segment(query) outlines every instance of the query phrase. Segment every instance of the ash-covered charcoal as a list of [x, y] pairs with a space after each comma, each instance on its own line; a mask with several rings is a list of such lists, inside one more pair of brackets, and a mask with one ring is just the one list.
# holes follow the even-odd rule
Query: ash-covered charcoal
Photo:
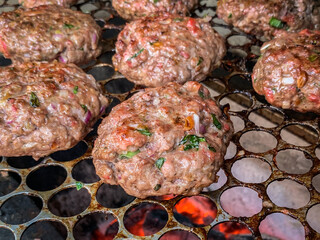
[[189, 12], [191, 10], [198, 4], [199, 0], [151, 0], [153, 1], [147, 0], [113, 0], [112, 5], [121, 17], [127, 20], [133, 20], [154, 14], [164, 13], [177, 14], [184, 16], [186, 16]]
[[102, 94], [99, 86], [92, 76], [86, 74], [79, 68], [73, 64], [65, 64], [55, 61], [51, 63], [34, 63], [30, 62], [19, 65], [0, 68], [0, 156], [16, 156], [31, 155], [36, 159], [48, 155], [53, 152], [70, 148], [83, 139], [100, 116], [107, 105], [108, 101]]
[[270, 40], [280, 31], [298, 32], [306, 28], [309, 29], [315, 29], [320, 30], [320, 2], [317, 0], [275, 0], [271, 1], [261, 0], [219, 0], [217, 8], [217, 13], [218, 17], [223, 19], [227, 23], [236, 27], [247, 33], [255, 35], [259, 37], [263, 36]]
[[183, 17], [176, 15], [160, 15], [162, 16], [149, 17], [143, 18], [128, 24], [119, 35], [116, 45], [116, 53], [113, 57], [113, 63], [116, 69], [123, 74], [126, 78], [135, 83], [151, 87], [161, 86], [171, 82], [183, 83], [187, 81], [202, 81], [211, 73], [213, 69], [219, 66], [226, 51], [224, 40], [215, 31], [208, 22], [210, 19], [198, 19], [187, 17]]
[[298, 33], [284, 33], [273, 40], [265, 43], [260, 50], [262, 54], [253, 70], [252, 79], [253, 87], [258, 94], [264, 95], [267, 101], [272, 105], [286, 109], [291, 109], [302, 112], [310, 111], [320, 114], [320, 31], [313, 31], [305, 30]]
[[90, 15], [55, 5], [45, 5], [30, 9], [23, 9], [21, 8], [11, 12], [5, 12], [0, 15], [0, 52], [7, 58], [11, 58], [13, 62], [20, 61], [50, 61], [56, 59], [64, 63], [69, 63], [82, 64], [94, 59], [100, 55], [102, 49], [99, 43], [101, 33], [101, 29]]
[[25, 8], [32, 8], [37, 7], [43, 5], [58, 5], [67, 8], [71, 6], [72, 5], [76, 4], [79, 1], [77, 0], [19, 0], [19, 3]]
[[209, 91], [199, 83], [190, 81], [182, 85], [175, 83], [171, 83], [163, 87], [146, 89], [134, 95], [129, 99], [113, 108], [109, 116], [104, 119], [98, 130], [98, 135], [93, 151], [94, 163], [97, 173], [104, 182], [111, 184], [120, 184], [128, 194], [141, 198], [151, 196], [172, 194], [193, 195], [197, 194], [205, 187], [217, 180], [216, 175], [222, 163], [225, 152], [233, 131], [232, 123], [220, 110], [216, 104], [210, 97]]

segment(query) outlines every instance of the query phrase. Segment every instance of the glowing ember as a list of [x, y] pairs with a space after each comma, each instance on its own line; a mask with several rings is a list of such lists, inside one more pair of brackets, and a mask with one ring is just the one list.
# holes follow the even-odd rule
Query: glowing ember
[[161, 230], [166, 224], [168, 219], [168, 215], [165, 209], [161, 206], [157, 204], [146, 203], [142, 203], [135, 206], [130, 209], [125, 213], [124, 220], [124, 224], [127, 230], [131, 233], [138, 236], [148, 236], [153, 234]]
[[205, 197], [199, 196], [194, 196], [192, 197], [187, 197], [180, 200], [175, 206], [173, 211], [176, 219], [183, 224], [192, 227], [200, 227], [208, 225], [214, 220], [217, 214], [217, 209], [215, 204], [209, 199]]
[[252, 234], [250, 230], [243, 224], [236, 222], [228, 221], [230, 222], [225, 222], [218, 224], [212, 228], [209, 232], [208, 236], [208, 240], [221, 239], [227, 240], [231, 240], [234, 239], [234, 236], [241, 235], [251, 236]]

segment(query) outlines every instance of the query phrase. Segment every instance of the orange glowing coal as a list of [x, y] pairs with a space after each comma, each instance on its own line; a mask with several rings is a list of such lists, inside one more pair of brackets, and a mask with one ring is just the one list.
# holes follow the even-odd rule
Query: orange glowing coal
[[124, 217], [124, 224], [127, 230], [131, 233], [138, 236], [148, 236], [153, 234], [161, 230], [165, 225], [167, 223], [168, 217], [167, 213], [163, 207], [157, 204], [146, 203], [142, 203], [137, 206], [132, 208], [127, 211]]
[[95, 230], [91, 239], [92, 240], [113, 240], [118, 231], [118, 224], [117, 219], [115, 219], [109, 222], [106, 222], [102, 224]]
[[223, 234], [226, 240], [231, 239], [232, 239], [233, 236], [238, 235], [251, 235], [251, 231], [243, 224], [236, 222], [230, 221], [228, 222], [224, 222], [217, 225], [213, 228], [214, 230]]
[[210, 224], [215, 218], [217, 214], [217, 209], [215, 204], [209, 199], [205, 197], [199, 196], [194, 196], [192, 197], [186, 197], [182, 199], [175, 205], [174, 209], [174, 213], [177, 214], [177, 213], [188, 219], [191, 223], [191, 225], [198, 226], [205, 226]]

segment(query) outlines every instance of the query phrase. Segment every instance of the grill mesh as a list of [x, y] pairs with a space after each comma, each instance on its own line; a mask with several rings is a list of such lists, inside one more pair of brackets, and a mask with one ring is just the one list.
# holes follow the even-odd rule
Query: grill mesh
[[[127, 195], [120, 187], [103, 184], [95, 174], [92, 162], [91, 154], [97, 126], [86, 138], [71, 150], [56, 153], [37, 162], [30, 157], [8, 158], [3, 157], [0, 163], [0, 239], [32, 239], [43, 236], [47, 239], [99, 239], [97, 230], [93, 238], [89, 237], [99, 224], [101, 232], [119, 239], [123, 238], [144, 239], [158, 239], [167, 232], [178, 230], [186, 230], [185, 238], [213, 239], [215, 229], [218, 223], [230, 221], [243, 224], [251, 230], [246, 232], [247, 239], [260, 238], [259, 226], [264, 219], [271, 214], [283, 214], [301, 223], [304, 229], [306, 239], [320, 239], [319, 223], [315, 226], [312, 219], [320, 205], [320, 190], [319, 159], [320, 155], [319, 140], [319, 117], [314, 114], [302, 114], [290, 111], [285, 111], [270, 106], [252, 90], [250, 75], [255, 62], [259, 54], [260, 41], [226, 25], [215, 16], [216, 0], [203, 0], [193, 15], [198, 16], [209, 15], [213, 17], [212, 24], [227, 40], [228, 52], [221, 67], [215, 71], [203, 84], [210, 88], [213, 96], [222, 105], [228, 102], [231, 106], [230, 114], [237, 131], [233, 137], [225, 161], [224, 174], [220, 178], [219, 184], [225, 180], [225, 184], [220, 187], [216, 183], [194, 198], [195, 202], [203, 201], [212, 211], [212, 216], [207, 216], [203, 222], [199, 222], [177, 213], [180, 201], [186, 201], [191, 198], [176, 197], [137, 199]], [[104, 87], [106, 96], [113, 100], [110, 107], [106, 110], [106, 114], [117, 104], [134, 94], [140, 87], [132, 84], [113, 69], [111, 58], [114, 52], [114, 43], [124, 21], [118, 18], [109, 1], [79, 3], [73, 8], [92, 14], [101, 25], [109, 18], [114, 27], [103, 31], [104, 52], [98, 60], [83, 67], [85, 71], [93, 75]], [[226, 201], [236, 195], [239, 188], [245, 191], [242, 195], [251, 196], [262, 203], [262, 209], [258, 207], [248, 210], [249, 217], [237, 217], [237, 209], [230, 209]], [[143, 211], [148, 213], [150, 225], [144, 228], [144, 235], [150, 235], [142, 238], [137, 226], [142, 217], [138, 215]], [[0, 11], [9, 11], [19, 6], [16, 1], [3, 1]], [[252, 166], [258, 166], [257, 170], [260, 180], [249, 179], [252, 174]], [[288, 192], [288, 199], [282, 201], [275, 197]], [[2, 58], [0, 62], [2, 66], [10, 64], [8, 60]]]

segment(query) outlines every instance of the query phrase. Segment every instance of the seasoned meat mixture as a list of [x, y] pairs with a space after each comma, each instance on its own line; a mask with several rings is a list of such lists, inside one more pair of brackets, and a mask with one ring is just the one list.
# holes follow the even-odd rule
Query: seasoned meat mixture
[[191, 81], [183, 85], [172, 83], [162, 87], [145, 89], [124, 102], [114, 107], [109, 116], [104, 119], [98, 130], [98, 134], [93, 151], [93, 160], [97, 173], [105, 183], [121, 185], [128, 194], [141, 198], [158, 195], [172, 194], [193, 195], [197, 194], [204, 188], [217, 180], [216, 174], [222, 164], [225, 152], [233, 131], [232, 123], [211, 98], [208, 90], [199, 83]]
[[313, 31], [305, 30], [298, 33], [285, 33], [277, 37], [273, 40], [264, 44], [261, 49], [262, 55], [259, 59], [253, 70], [252, 80], [254, 89], [258, 94], [265, 95], [266, 100], [271, 104], [286, 109], [291, 109], [302, 112], [310, 111], [320, 113], [320, 31]]
[[220, 65], [222, 59], [226, 52], [224, 41], [212, 28], [208, 22], [204, 19], [166, 15], [167, 16], [146, 17], [128, 24], [119, 35], [116, 45], [116, 53], [113, 58], [113, 63], [116, 69], [132, 82], [143, 85], [153, 87], [164, 85], [169, 82], [174, 82], [183, 83], [190, 80], [197, 81], [203, 81], [212, 70]]
[[320, 1], [316, 0], [219, 0], [217, 10], [217, 15], [227, 23], [240, 29], [247, 33], [259, 36], [259, 37], [263, 36], [270, 40], [279, 30], [286, 30], [290, 32], [297, 32], [306, 28], [320, 30]]
[[19, 65], [4, 67], [0, 68], [0, 156], [17, 156], [30, 155], [37, 159], [59, 150], [64, 150], [72, 147], [78, 142], [84, 138], [104, 110], [108, 102], [106, 98], [101, 94], [100, 88], [92, 76], [86, 74], [79, 68], [73, 64], [65, 64], [55, 61], [51, 63], [30, 62]]
[[5, 12], [0, 15], [0, 51], [6, 58], [10, 58], [14, 61], [50, 61], [57, 58], [60, 62], [80, 64], [87, 62], [97, 57], [101, 52], [101, 46], [98, 45], [101, 33], [101, 29], [90, 15], [68, 9], [55, 5], [44, 5], [30, 9], [23, 9], [21, 8], [11, 12]]
[[19, 3], [25, 8], [32, 8], [43, 5], [57, 5], [68, 8], [69, 7], [72, 5], [76, 4], [79, 1], [77, 0], [19, 0]]
[[191, 10], [198, 4], [198, 0], [151, 0], [153, 1], [147, 0], [113, 0], [112, 5], [122, 18], [130, 21], [136, 19], [153, 14], [165, 13], [178, 14], [184, 16], [186, 16], [190, 10]]

